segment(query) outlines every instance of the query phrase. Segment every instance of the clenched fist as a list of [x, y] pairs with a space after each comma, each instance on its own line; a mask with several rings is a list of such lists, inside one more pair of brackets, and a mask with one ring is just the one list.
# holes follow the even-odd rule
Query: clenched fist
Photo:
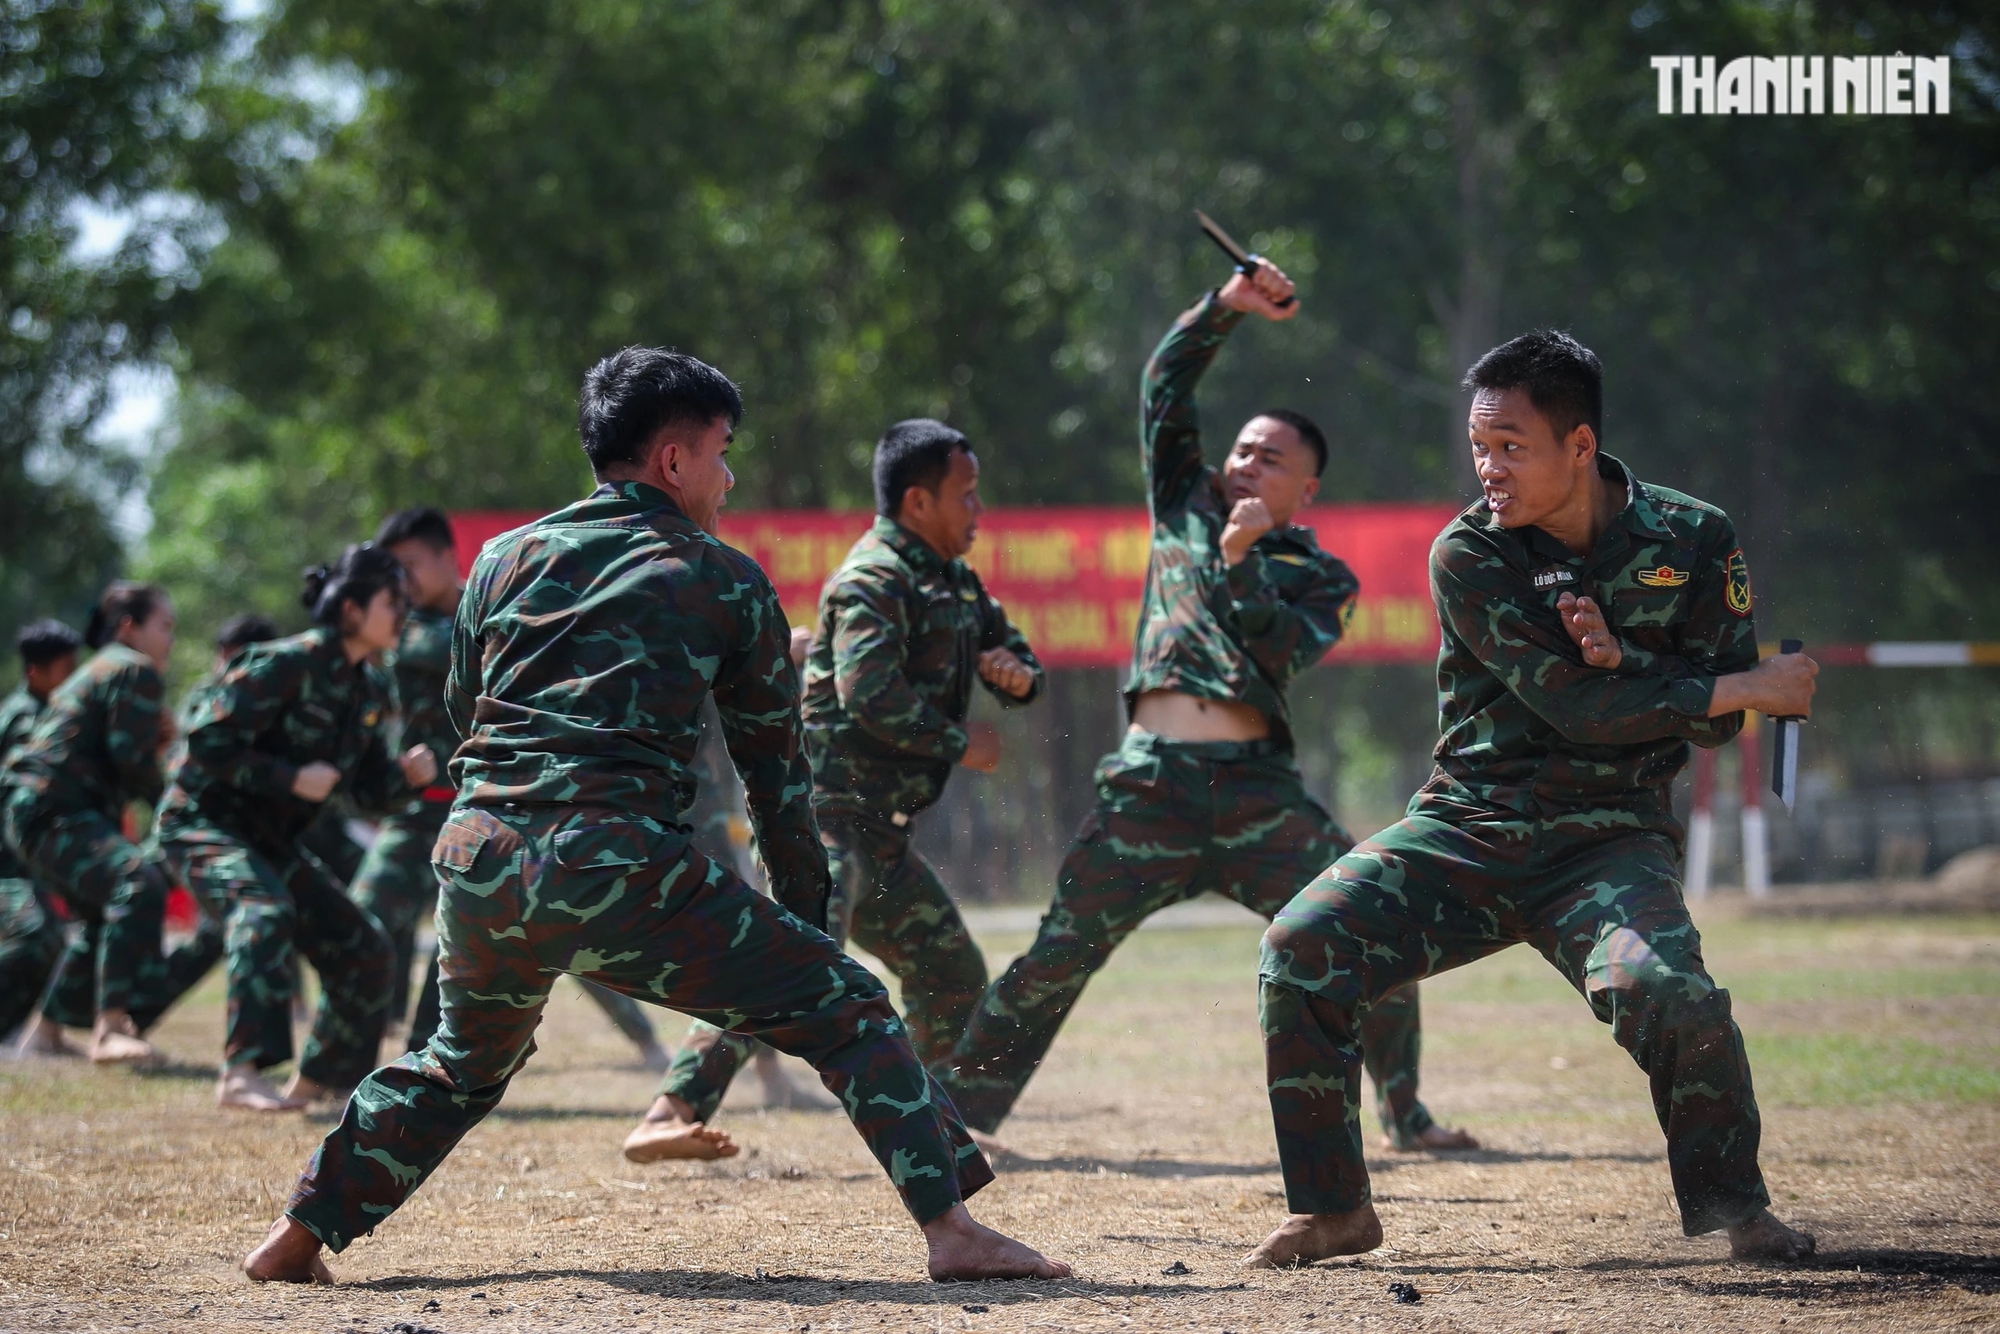
[[1018, 699], [1026, 697], [1034, 685], [1033, 673], [1021, 659], [1005, 647], [995, 647], [981, 653], [978, 660], [978, 671], [981, 678], [990, 685]]
[[1221, 537], [1221, 544], [1226, 564], [1233, 567], [1245, 558], [1256, 541], [1273, 529], [1275, 525], [1267, 505], [1261, 498], [1251, 497], [1238, 501], [1234, 506]]

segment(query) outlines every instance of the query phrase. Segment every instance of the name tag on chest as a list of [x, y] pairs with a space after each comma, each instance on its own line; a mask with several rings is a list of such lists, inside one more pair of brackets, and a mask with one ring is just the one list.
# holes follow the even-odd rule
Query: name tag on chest
[[1559, 566], [1552, 566], [1531, 573], [1532, 584], [1537, 590], [1541, 590], [1572, 585], [1576, 582], [1576, 576], [1573, 570]]

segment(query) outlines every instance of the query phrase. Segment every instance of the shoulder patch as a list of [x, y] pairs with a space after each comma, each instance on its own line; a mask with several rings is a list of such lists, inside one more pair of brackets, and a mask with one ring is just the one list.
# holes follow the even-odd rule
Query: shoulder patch
[[1730, 611], [1739, 617], [1746, 617], [1752, 612], [1753, 598], [1750, 579], [1743, 550], [1739, 547], [1727, 556], [1725, 599]]

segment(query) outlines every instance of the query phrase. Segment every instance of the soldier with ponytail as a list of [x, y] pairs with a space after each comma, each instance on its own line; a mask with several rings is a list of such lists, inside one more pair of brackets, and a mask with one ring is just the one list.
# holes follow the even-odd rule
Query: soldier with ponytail
[[[407, 802], [435, 780], [438, 759], [422, 744], [393, 755], [387, 739], [388, 686], [370, 662], [395, 644], [408, 610], [402, 568], [386, 550], [362, 543], [305, 572], [300, 602], [315, 624], [302, 634], [244, 646], [201, 697], [189, 722], [186, 749], [161, 808], [161, 849], [208, 912], [228, 925], [228, 1015], [218, 1103], [257, 1112], [291, 1110], [350, 1088], [373, 1067], [387, 1014], [393, 953], [377, 922], [354, 903], [300, 840], [337, 788], [362, 810], [386, 812]], [[293, 1059], [290, 1018], [296, 950], [304, 953], [321, 979], [322, 993], [310, 1036], [284, 1093], [271, 1085], [264, 1072]]]

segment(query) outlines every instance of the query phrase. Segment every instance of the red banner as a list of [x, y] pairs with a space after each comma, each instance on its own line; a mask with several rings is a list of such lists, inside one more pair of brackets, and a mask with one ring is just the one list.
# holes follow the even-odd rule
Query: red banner
[[[969, 561], [1049, 666], [1125, 666], [1129, 659], [1149, 552], [1148, 516], [1141, 507], [1054, 506], [987, 510]], [[1434, 663], [1440, 638], [1428, 589], [1427, 563], [1431, 541], [1460, 508], [1449, 504], [1338, 504], [1311, 507], [1299, 520], [1316, 531], [1322, 545], [1351, 565], [1362, 588], [1347, 634], [1329, 662]], [[773, 581], [792, 625], [814, 625], [820, 588], [873, 518], [865, 512], [724, 510], [720, 538], [756, 559]], [[484, 541], [538, 517], [524, 512], [454, 513], [461, 559], [467, 567]]]

